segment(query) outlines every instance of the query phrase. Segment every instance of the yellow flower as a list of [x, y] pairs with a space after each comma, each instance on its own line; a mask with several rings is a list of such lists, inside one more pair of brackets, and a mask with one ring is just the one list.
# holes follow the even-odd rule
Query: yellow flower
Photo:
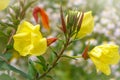
[[18, 27], [16, 34], [13, 36], [14, 40], [14, 46], [15, 50], [19, 52], [21, 56], [31, 55], [38, 56], [43, 54], [43, 52], [44, 54], [47, 48], [47, 42], [46, 38], [43, 38], [39, 30], [40, 30], [40, 26], [38, 25], [34, 26], [30, 23], [26, 21], [23, 21]]
[[1, 0], [0, 3], [0, 10], [2, 10], [6, 8], [9, 4], [10, 0]]
[[104, 74], [109, 75], [110, 75], [111, 71], [109, 66], [112, 64], [114, 64], [118, 63], [120, 58], [118, 48], [120, 48], [116, 45], [110, 44], [102, 44], [104, 45], [97, 46], [94, 48], [89, 52], [89, 56], [95, 65], [98, 71], [102, 71]]
[[85, 13], [84, 14], [84, 18], [83, 16], [82, 24], [80, 30], [77, 35], [77, 38], [82, 38], [86, 36], [86, 35], [91, 33], [93, 31], [94, 25], [94, 20], [92, 14], [92, 13], [93, 12], [89, 11]]

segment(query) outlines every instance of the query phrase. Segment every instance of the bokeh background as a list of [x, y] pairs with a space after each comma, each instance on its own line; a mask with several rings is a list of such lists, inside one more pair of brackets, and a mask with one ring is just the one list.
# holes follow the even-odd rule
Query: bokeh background
[[[95, 24], [93, 33], [78, 41], [73, 43], [65, 52], [64, 54], [71, 56], [74, 55], [80, 55], [85, 47], [85, 46], [90, 40], [90, 48], [91, 50], [94, 46], [99, 45], [105, 43], [114, 43], [120, 46], [120, 0], [38, 0], [29, 10], [25, 19], [35, 24], [35, 21], [32, 15], [32, 11], [35, 5], [36, 6], [37, 5], [44, 8], [49, 17], [51, 30], [50, 32], [45, 32], [47, 31], [43, 30], [42, 31], [46, 37], [53, 37], [57, 36], [58, 37], [61, 32], [59, 29], [60, 25], [61, 25], [60, 20], [60, 6], [64, 7], [63, 8], [64, 14], [65, 16], [66, 11], [71, 10], [77, 10], [86, 12], [87, 11], [92, 11], [94, 18]], [[112, 74], [108, 76], [104, 75], [104, 74], [99, 72], [97, 73], [94, 65], [90, 59], [86, 60], [79, 58], [76, 60], [72, 59], [62, 58], [60, 62], [57, 67], [50, 72], [50, 76], [51, 74], [53, 77], [53, 79], [47, 78], [42, 79], [45, 80], [120, 80], [120, 64], [114, 65], [111, 66], [112, 72]], [[18, 68], [23, 69], [21, 70], [26, 71], [27, 67], [27, 65], [25, 61], [27, 59], [23, 58], [19, 58], [18, 60], [18, 57], [11, 61], [11, 65], [12, 64]], [[8, 16], [10, 15], [6, 13], [8, 9], [3, 10], [5, 11], [0, 12], [0, 19], [4, 21], [6, 16]], [[16, 73], [15, 72], [13, 77], [18, 78], [15, 80], [26, 80], [20, 76], [20, 75]], [[10, 6], [12, 5], [16, 6], [18, 3], [18, 1], [16, 0], [11, 0]], [[1, 51], [4, 47], [6, 42], [5, 39], [4, 42], [0, 42], [0, 49]], [[59, 50], [59, 46], [63, 44], [62, 43], [58, 43], [58, 45], [54, 44], [51, 46], [58, 46], [58, 50]], [[50, 55], [49, 60], [50, 60], [54, 59], [53, 55], [52, 58]], [[0, 27], [1, 30], [5, 30], [6, 32], [6, 28], [4, 28]], [[5, 73], [7, 73], [5, 71], [1, 71], [1, 73], [0, 74]], [[44, 57], [48, 57], [46, 53], [44, 56]], [[34, 57], [32, 57], [30, 58], [34, 60]], [[1, 36], [0, 39], [3, 39]]]

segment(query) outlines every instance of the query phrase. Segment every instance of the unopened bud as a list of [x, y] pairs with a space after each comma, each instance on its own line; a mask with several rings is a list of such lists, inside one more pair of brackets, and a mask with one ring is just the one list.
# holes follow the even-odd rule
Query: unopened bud
[[82, 54], [82, 57], [86, 60], [90, 57], [88, 55], [89, 43], [85, 48]]
[[37, 6], [37, 7], [34, 8], [33, 13], [34, 18], [37, 23], [38, 23], [38, 13], [40, 13], [43, 26], [47, 29], [50, 29], [49, 24], [49, 19], [45, 11], [43, 11], [45, 10], [41, 8]]
[[60, 13], [60, 14], [62, 26], [61, 30], [65, 33], [66, 33], [66, 26], [63, 15], [62, 7], [61, 6]]
[[48, 39], [47, 40], [47, 46], [51, 45], [53, 43], [58, 39], [56, 38], [50, 38]]

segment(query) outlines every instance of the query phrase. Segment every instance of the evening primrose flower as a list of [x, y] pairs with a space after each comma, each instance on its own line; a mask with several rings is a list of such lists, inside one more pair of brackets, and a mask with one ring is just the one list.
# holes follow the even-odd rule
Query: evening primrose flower
[[21, 56], [25, 56], [29, 55], [38, 56], [44, 54], [47, 48], [47, 39], [42, 37], [42, 35], [40, 31], [38, 30], [40, 30], [40, 26], [38, 25], [34, 26], [30, 23], [26, 21], [23, 21], [18, 27], [16, 34], [13, 36], [14, 42], [14, 49], [19, 52]]
[[112, 64], [117, 64], [119, 61], [120, 57], [118, 49], [119, 47], [117, 45], [109, 44], [102, 44], [104, 45], [97, 46], [91, 50], [88, 54], [91, 60], [92, 60], [96, 67], [98, 71], [102, 71], [104, 74], [109, 75], [110, 75], [111, 71], [109, 66]]
[[0, 3], [0, 11], [6, 8], [9, 4], [10, 0], [1, 0]]
[[83, 17], [82, 24], [80, 30], [77, 35], [77, 38], [81, 38], [80, 39], [84, 37], [92, 32], [94, 27], [94, 19], [92, 15], [92, 11], [87, 11], [89, 12], [85, 12]]

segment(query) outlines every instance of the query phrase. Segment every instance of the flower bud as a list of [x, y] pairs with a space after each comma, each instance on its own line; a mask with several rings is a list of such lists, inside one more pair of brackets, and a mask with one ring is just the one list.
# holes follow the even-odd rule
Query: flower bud
[[50, 38], [48, 39], [47, 40], [47, 46], [51, 45], [53, 43], [58, 39], [56, 38]]
[[85, 47], [85, 48], [82, 54], [82, 56], [85, 60], [89, 58], [88, 54], [89, 44]]
[[40, 13], [41, 17], [42, 23], [44, 27], [45, 28], [49, 30], [50, 29], [49, 24], [49, 19], [45, 11], [43, 11], [45, 10], [41, 8], [37, 6], [37, 7], [34, 8], [33, 13], [34, 18], [37, 23], [38, 23], [38, 13]]

